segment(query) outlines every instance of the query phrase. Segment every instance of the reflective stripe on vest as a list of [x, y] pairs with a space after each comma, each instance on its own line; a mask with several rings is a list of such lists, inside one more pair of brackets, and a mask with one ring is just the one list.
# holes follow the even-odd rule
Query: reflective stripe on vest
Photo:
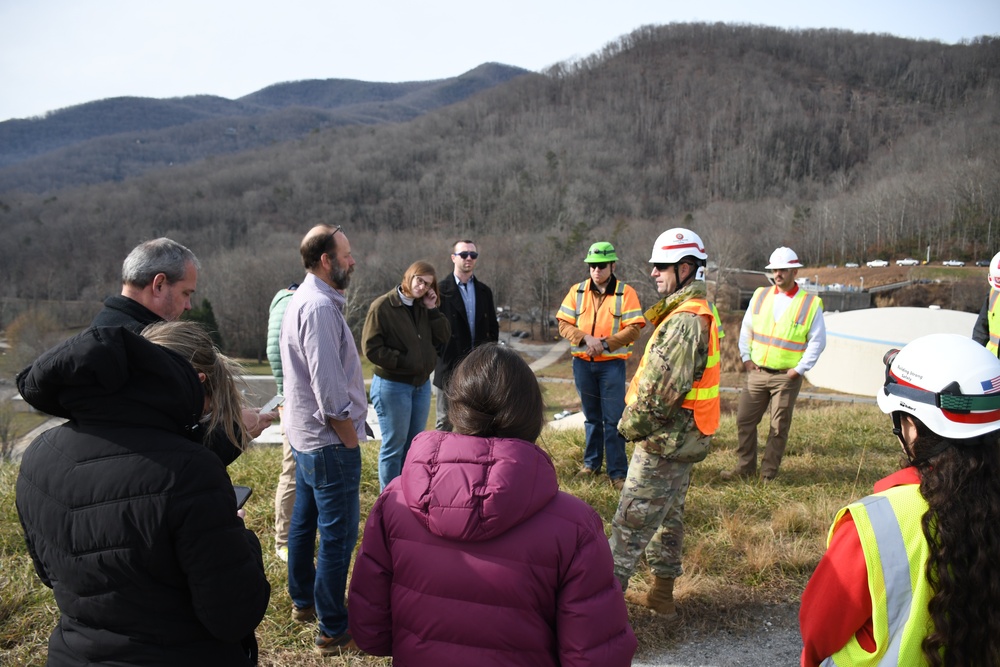
[[753, 297], [751, 325], [751, 359], [757, 366], [781, 370], [793, 368], [798, 364], [807, 346], [808, 333], [816, 314], [822, 307], [821, 299], [800, 289], [778, 321], [776, 323], [773, 316], [774, 295], [772, 288], [759, 288]]
[[[580, 317], [583, 312], [584, 299], [588, 292], [589, 279], [581, 282], [567, 296], [560, 307], [559, 314], [565, 317], [559, 318], [568, 321], [582, 330], [589, 324], [592, 330], [591, 334], [600, 337], [607, 337], [615, 335], [624, 327], [639, 321], [644, 323], [643, 314], [636, 296], [626, 295], [626, 283], [617, 279], [610, 312], [605, 307], [606, 298], [593, 314], [593, 320], [584, 322], [584, 326], [580, 326]], [[593, 359], [586, 351], [586, 347], [582, 345], [571, 348], [572, 356], [597, 361], [617, 359], [627, 359], [633, 352], [633, 343], [610, 352], [604, 352]], [[601, 332], [596, 330], [602, 312], [611, 316], [610, 331], [605, 332], [606, 324], [601, 322]], [[596, 299], [592, 299], [592, 303], [596, 304]]]
[[1000, 348], [1000, 297], [1000, 290], [991, 288], [989, 298], [988, 314], [989, 340], [986, 346], [996, 357]]
[[644, 355], [626, 393], [626, 404], [631, 405], [636, 399], [639, 383], [647, 361], [649, 347], [656, 338], [657, 332], [676, 314], [686, 312], [707, 318], [709, 337], [709, 347], [705, 368], [700, 379], [695, 379], [681, 406], [693, 412], [696, 427], [703, 435], [712, 435], [718, 428], [720, 420], [720, 408], [719, 389], [721, 373], [718, 331], [712, 311], [704, 299], [689, 299], [681, 304], [661, 322], [650, 338]]
[[[874, 637], [877, 647], [874, 653], [864, 650], [853, 635], [844, 647], [821, 663], [830, 666], [899, 667], [925, 663], [920, 643], [932, 627], [927, 606], [933, 593], [924, 573], [928, 552], [921, 526], [921, 518], [927, 510], [927, 504], [920, 494], [918, 485], [903, 485], [865, 498], [840, 511], [833, 523], [834, 528], [845, 512], [850, 512], [856, 526], [865, 557], [873, 606], [872, 615]], [[835, 531], [831, 528], [828, 544]]]

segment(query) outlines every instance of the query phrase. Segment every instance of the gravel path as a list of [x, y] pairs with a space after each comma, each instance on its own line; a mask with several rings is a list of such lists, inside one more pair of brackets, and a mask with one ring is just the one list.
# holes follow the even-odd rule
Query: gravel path
[[638, 654], [631, 667], [778, 667], [798, 665], [802, 646], [799, 631], [797, 605], [764, 606], [757, 616], [758, 622], [748, 630], [739, 633], [723, 630], [708, 632], [692, 631], [687, 638], [668, 651], [657, 655]]

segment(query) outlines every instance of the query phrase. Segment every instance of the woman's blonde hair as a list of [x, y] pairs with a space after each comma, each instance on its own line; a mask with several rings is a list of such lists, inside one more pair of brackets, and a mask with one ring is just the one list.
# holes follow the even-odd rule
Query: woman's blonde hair
[[401, 290], [406, 297], [412, 298], [411, 286], [413, 277], [418, 276], [430, 275], [432, 278], [429, 288], [439, 295], [438, 285], [435, 270], [432, 265], [424, 261], [416, 261], [404, 273], [400, 286]]
[[206, 375], [202, 386], [210, 406], [210, 415], [207, 425], [207, 434], [221, 425], [230, 441], [241, 451], [245, 449], [250, 439], [242, 419], [243, 404], [236, 380], [243, 373], [240, 367], [216, 348], [207, 330], [200, 324], [189, 321], [156, 322], [144, 328], [141, 335], [149, 341], [173, 351], [189, 361], [197, 372]]

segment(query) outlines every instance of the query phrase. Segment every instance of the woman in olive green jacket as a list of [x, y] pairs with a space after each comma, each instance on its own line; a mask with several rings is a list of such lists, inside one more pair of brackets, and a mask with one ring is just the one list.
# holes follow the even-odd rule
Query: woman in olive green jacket
[[363, 353], [375, 366], [370, 396], [378, 417], [382, 440], [379, 459], [379, 479], [382, 488], [399, 475], [413, 436], [425, 429], [430, 407], [430, 389], [429, 378], [437, 362], [437, 349], [445, 344], [450, 336], [450, 324], [438, 309], [438, 288], [434, 268], [426, 262], [417, 261], [407, 269], [400, 284], [373, 302], [369, 308], [362, 336]]

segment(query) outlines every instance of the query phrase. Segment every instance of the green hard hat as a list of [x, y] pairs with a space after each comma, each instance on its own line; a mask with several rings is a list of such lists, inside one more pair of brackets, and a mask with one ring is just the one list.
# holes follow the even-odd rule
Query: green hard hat
[[587, 263], [618, 262], [618, 258], [615, 252], [614, 246], [610, 243], [606, 242], [597, 242], [592, 244], [584, 261]]

